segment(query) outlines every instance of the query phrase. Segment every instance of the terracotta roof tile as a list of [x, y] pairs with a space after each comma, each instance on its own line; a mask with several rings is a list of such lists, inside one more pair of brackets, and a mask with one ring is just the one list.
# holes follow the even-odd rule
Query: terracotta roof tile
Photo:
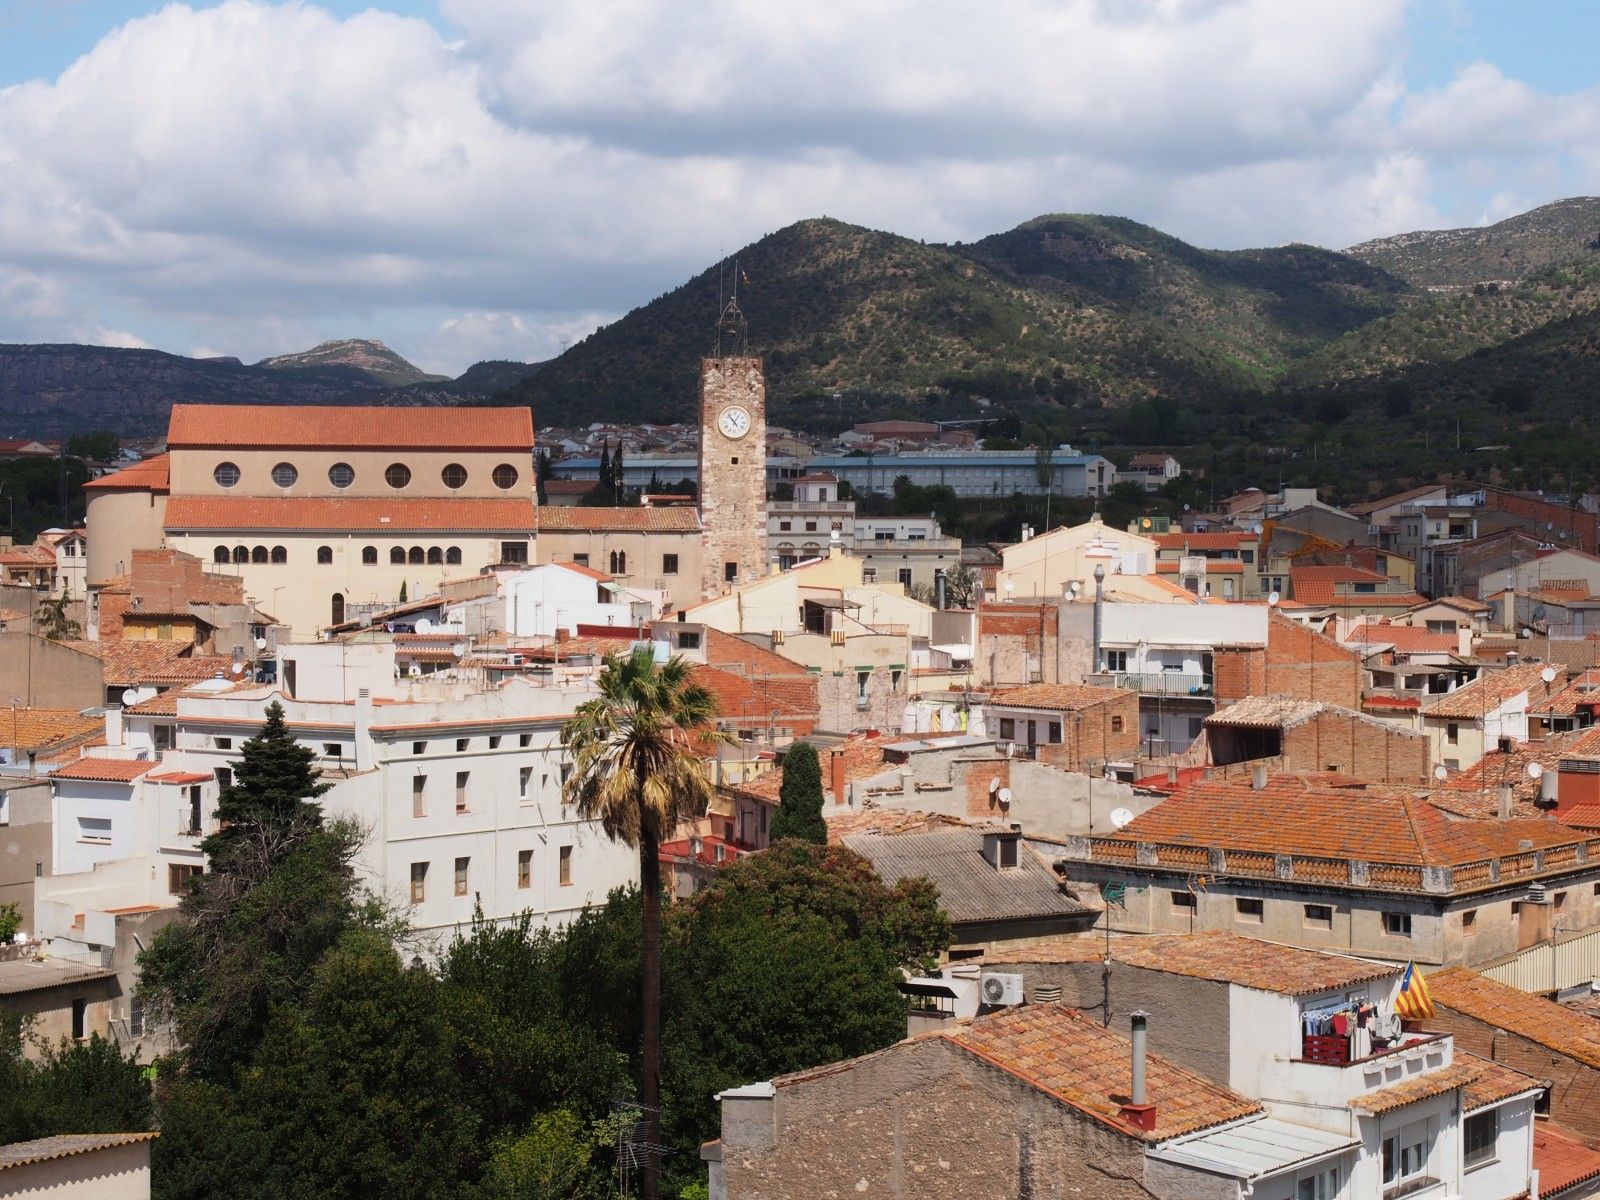
[[1540, 677], [1545, 664], [1527, 663], [1485, 672], [1476, 679], [1452, 692], [1425, 703], [1422, 710], [1423, 716], [1449, 719], [1480, 718], [1486, 711], [1497, 707], [1520, 692], [1530, 691], [1530, 702], [1543, 695], [1545, 686]]
[[[1291, 996], [1305, 996], [1400, 974], [1399, 967], [1249, 938], [1218, 930], [1188, 934], [1113, 937], [1110, 942], [1112, 959], [1134, 966], [1197, 978], [1233, 983], [1252, 989]], [[1050, 937], [1024, 946], [1006, 947], [985, 955], [983, 962], [994, 965], [1063, 962], [1097, 962], [1105, 955], [1106, 943], [1103, 932]]]
[[102, 728], [102, 722], [97, 718], [85, 716], [75, 710], [68, 709], [0, 707], [0, 746], [22, 750], [43, 751], [91, 734]]
[[1262, 1105], [1151, 1053], [1147, 1059], [1148, 1100], [1155, 1106], [1155, 1128], [1147, 1135], [1133, 1128], [1118, 1114], [1131, 1089], [1131, 1057], [1127, 1039], [1061, 1005], [1024, 1005], [984, 1018], [942, 1035], [946, 1040], [1074, 1108], [1090, 1114], [1132, 1136], [1155, 1142], [1259, 1113]]
[[1447, 1066], [1405, 1079], [1395, 1084], [1357, 1095], [1348, 1102], [1350, 1107], [1369, 1114], [1378, 1115], [1464, 1087], [1479, 1077], [1479, 1067], [1474, 1063], [1458, 1059]]
[[1427, 976], [1427, 983], [1435, 1004], [1522, 1037], [1590, 1067], [1600, 1068], [1600, 1022], [1579, 1018], [1560, 1005], [1456, 966]]
[[93, 757], [84, 757], [57, 769], [53, 774], [52, 778], [106, 782], [130, 782], [153, 770], [158, 764], [152, 761]]
[[1203, 721], [1208, 726], [1218, 726], [1291, 729], [1325, 714], [1354, 721], [1400, 738], [1427, 736], [1419, 732], [1378, 720], [1328, 702], [1304, 700], [1278, 695], [1251, 696], [1219, 710]]
[[1547, 1087], [1550, 1081], [1536, 1078], [1502, 1064], [1456, 1047], [1454, 1061], [1468, 1063], [1475, 1068], [1477, 1074], [1464, 1085], [1463, 1101], [1465, 1110], [1470, 1112], [1523, 1093]]
[[1565, 687], [1551, 694], [1530, 697], [1529, 711], [1534, 713], [1553, 716], [1567, 716], [1575, 714], [1581, 706], [1600, 706], [1600, 670], [1590, 670], [1581, 673], [1570, 679]]
[[192, 649], [192, 644], [186, 642], [159, 640], [103, 641], [71, 640], [61, 644], [100, 659], [103, 664], [104, 680], [107, 686], [131, 686], [145, 682], [149, 673]]
[[1190, 533], [1176, 532], [1152, 535], [1159, 550], [1237, 550], [1258, 541], [1259, 535], [1252, 532], [1220, 532]]
[[[194, 447], [349, 448], [446, 449], [504, 450], [510, 455], [531, 453], [535, 444], [531, 410], [525, 407], [448, 407], [310, 406], [173, 404], [169, 418], [168, 449]], [[531, 477], [531, 466], [524, 461], [516, 464]]]
[[106, 475], [85, 484], [85, 490], [146, 490], [165, 494], [169, 489], [170, 459], [168, 454], [160, 454], [143, 460], [123, 469]]
[[1124, 694], [1119, 689], [1063, 684], [1038, 684], [999, 691], [991, 694], [990, 703], [1003, 706], [1067, 712], [1083, 710], [1123, 698]]
[[[1247, 780], [1200, 780], [1140, 815], [1120, 832], [1093, 839], [1094, 843], [1147, 843], [1220, 848], [1230, 853], [1296, 856], [1333, 861], [1357, 860], [1375, 864], [1418, 866], [1461, 866], [1525, 852], [1524, 840], [1534, 849], [1587, 843], [1588, 835], [1547, 820], [1489, 822], [1453, 820], [1428, 802], [1426, 791], [1395, 785], [1341, 786], [1321, 775], [1273, 775], [1259, 791]], [[1387, 878], [1373, 887], [1410, 887]], [[1347, 884], [1347, 876], [1329, 877], [1329, 885]]]
[[365, 530], [384, 533], [419, 532], [440, 535], [456, 532], [485, 532], [532, 533], [537, 513], [532, 498], [348, 498], [212, 496], [208, 497], [175, 497], [168, 501], [164, 522], [166, 529], [177, 531], [278, 531]]
[[[843, 756], [844, 779], [847, 784], [880, 773], [886, 769], [883, 759], [884, 738], [857, 735], [835, 746], [818, 748], [825, 796], [832, 786], [831, 765], [832, 755], [837, 752]], [[782, 770], [772, 770], [751, 780], [742, 783], [731, 789], [738, 793], [771, 804], [777, 803], [781, 782]], [[829, 842], [839, 840], [830, 829]]]
[[586, 532], [605, 531], [697, 532], [700, 528], [698, 512], [693, 507], [683, 506], [613, 508], [576, 506], [547, 506], [538, 510], [538, 525], [541, 530]]
[[1552, 734], [1539, 742], [1518, 743], [1510, 753], [1495, 750], [1482, 756], [1472, 767], [1453, 773], [1441, 785], [1430, 792], [1430, 801], [1447, 812], [1466, 817], [1492, 819], [1498, 815], [1498, 789], [1503, 782], [1513, 787], [1514, 815], [1531, 818], [1544, 815], [1532, 803], [1539, 793], [1542, 782], [1528, 775], [1528, 767], [1536, 762], [1545, 771], [1557, 771], [1561, 758], [1600, 753], [1600, 727], [1578, 731]]
[[1541, 1119], [1535, 1123], [1533, 1137], [1533, 1166], [1538, 1173], [1540, 1196], [1558, 1198], [1563, 1191], [1600, 1176], [1600, 1152], [1592, 1139], [1585, 1139], [1577, 1133], [1551, 1122]]
[[0, 1170], [60, 1159], [80, 1154], [149, 1141], [160, 1136], [155, 1132], [83, 1134], [65, 1134], [0, 1146]]
[[[1426, 600], [1416, 592], [1388, 591], [1393, 586], [1387, 576], [1360, 568], [1340, 565], [1292, 566], [1289, 573], [1294, 599], [1310, 605], [1350, 608], [1410, 609]], [[1353, 592], [1348, 584], [1372, 584], [1377, 590], [1373, 592]]]

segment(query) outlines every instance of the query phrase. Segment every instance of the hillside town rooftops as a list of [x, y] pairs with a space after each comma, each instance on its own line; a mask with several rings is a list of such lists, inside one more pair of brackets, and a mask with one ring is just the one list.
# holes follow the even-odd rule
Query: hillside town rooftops
[[1531, 692], [1530, 701], [1543, 697], [1546, 687], [1541, 678], [1545, 664], [1527, 663], [1487, 672], [1452, 692], [1425, 703], [1421, 713], [1426, 717], [1448, 719], [1479, 719], [1522, 692]]

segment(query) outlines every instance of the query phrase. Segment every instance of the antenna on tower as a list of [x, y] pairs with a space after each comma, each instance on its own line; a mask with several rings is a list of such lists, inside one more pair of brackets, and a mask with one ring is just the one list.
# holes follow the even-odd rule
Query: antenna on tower
[[[716, 327], [713, 351], [713, 357], [731, 357], [745, 355], [747, 347], [747, 321], [739, 307], [737, 297], [739, 274], [738, 259], [734, 261], [732, 296], [722, 305]], [[721, 274], [719, 269], [719, 304], [722, 296]]]

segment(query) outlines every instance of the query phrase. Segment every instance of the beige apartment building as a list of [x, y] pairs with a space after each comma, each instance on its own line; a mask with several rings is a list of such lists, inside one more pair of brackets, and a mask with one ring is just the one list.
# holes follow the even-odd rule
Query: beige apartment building
[[498, 562], [534, 562], [536, 514], [531, 413], [525, 408], [406, 409], [359, 407], [174, 405], [170, 418], [167, 455], [98, 481], [89, 490], [90, 580], [97, 583], [125, 570], [134, 549], [165, 545], [200, 557], [212, 572], [239, 575], [249, 596], [302, 639], [345, 619], [353, 606], [383, 604], [435, 591], [445, 577], [473, 574]]

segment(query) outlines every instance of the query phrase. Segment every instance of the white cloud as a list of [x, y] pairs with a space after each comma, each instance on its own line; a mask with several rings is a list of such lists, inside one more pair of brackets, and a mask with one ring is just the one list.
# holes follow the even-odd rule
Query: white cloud
[[760, 234], [821, 213], [931, 239], [974, 238], [1045, 211], [1121, 212], [1207, 245], [1250, 245], [1301, 239], [1337, 245], [1421, 225], [1466, 222], [1600, 182], [1600, 99], [1544, 94], [1488, 64], [1472, 64], [1437, 92], [1409, 94], [1401, 81], [1405, 10], [1401, 0], [870, 0], [785, 5], [734, 0], [442, 0], [455, 41], [421, 21], [373, 10], [341, 20], [310, 4], [234, 0], [203, 10], [175, 4], [114, 30], [58, 78], [0, 91], [0, 338], [139, 337], [257, 358], [332, 336], [379, 335], [426, 367], [456, 372], [478, 357], [541, 357]]

